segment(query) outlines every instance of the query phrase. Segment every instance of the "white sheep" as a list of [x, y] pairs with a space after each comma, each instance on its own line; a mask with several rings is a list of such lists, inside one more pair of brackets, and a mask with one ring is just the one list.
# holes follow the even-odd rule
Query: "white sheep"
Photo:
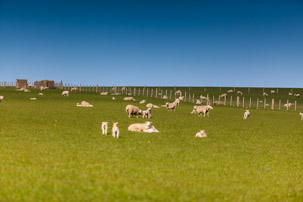
[[151, 104], [153, 103], [149, 103], [145, 106], [148, 108], [159, 108], [161, 107]]
[[63, 91], [62, 94], [62, 96], [69, 96], [69, 91]]
[[207, 136], [206, 132], [204, 131], [206, 130], [201, 130], [197, 133], [196, 133], [195, 137], [204, 138], [208, 137]]
[[101, 92], [100, 95], [108, 95], [108, 92]]
[[178, 104], [176, 105], [179, 106], [180, 102], [180, 101], [177, 97], [177, 99], [175, 99], [174, 103]]
[[180, 96], [178, 99], [181, 101], [184, 101], [184, 96]]
[[141, 104], [145, 104], [146, 102], [146, 100], [142, 100], [138, 103]]
[[146, 117], [147, 118], [151, 118], [151, 108], [146, 109], [148, 110], [143, 110], [142, 113], [142, 117], [145, 118]]
[[108, 127], [108, 122], [102, 122], [101, 126], [102, 132], [103, 135], [107, 135]]
[[113, 122], [112, 135], [114, 138], [119, 138], [120, 131], [119, 130], [118, 125], [117, 127], [118, 123], [118, 122], [114, 123]]
[[196, 104], [202, 104], [201, 100], [196, 100]]
[[134, 114], [138, 119], [138, 115], [142, 115], [142, 110], [139, 109], [139, 107], [132, 105], [127, 105], [126, 108], [126, 114], [127, 112], [129, 119], [131, 115], [133, 117]]
[[168, 97], [169, 96], [165, 95], [161, 98], [164, 99], [168, 99]]
[[293, 96], [293, 93], [289, 92], [288, 95]]
[[31, 101], [36, 101], [38, 99], [36, 98], [30, 98]]
[[151, 123], [153, 123], [148, 121], [144, 123], [139, 123], [131, 124], [128, 128], [129, 131], [136, 132], [144, 132], [144, 130], [146, 130], [150, 128], [151, 128]]
[[113, 97], [112, 96], [112, 100], [115, 100], [117, 98]]
[[301, 116], [301, 120], [303, 120], [303, 113], [301, 112], [298, 114]]
[[292, 106], [293, 105], [295, 104], [292, 103], [288, 103], [284, 104], [284, 107], [288, 108]]
[[231, 90], [228, 90], [227, 93], [233, 93], [235, 91]]
[[244, 120], [249, 118], [250, 117], [250, 113], [249, 110], [246, 110], [244, 113], [243, 120], [244, 118]]
[[78, 88], [77, 87], [73, 87], [72, 89], [71, 87], [71, 92], [77, 92], [78, 90]]
[[297, 98], [300, 98], [300, 94], [295, 94], [293, 95]]
[[202, 95], [200, 95], [200, 99], [203, 100], [207, 100], [207, 97], [206, 97]]
[[174, 110], [175, 112], [177, 105], [174, 101], [173, 103], [168, 103], [167, 101], [166, 105], [166, 109], [167, 107], [168, 111]]
[[213, 109], [213, 107], [209, 105], [204, 105], [206, 106], [194, 106], [193, 108], [193, 112], [192, 110], [191, 114], [195, 114], [196, 112], [199, 116], [203, 116], [201, 115], [203, 114], [205, 118], [206, 113], [209, 118], [209, 111]]
[[237, 94], [242, 96], [243, 94], [243, 92], [239, 91], [237, 91]]
[[39, 93], [40, 96], [45, 95], [43, 93]]
[[271, 90], [270, 92], [271, 94], [275, 94], [277, 92], [275, 90]]
[[160, 132], [153, 126], [149, 127], [151, 128], [145, 129], [142, 131], [148, 133]]
[[93, 105], [85, 101], [80, 102], [82, 103], [77, 103], [77, 106], [80, 107], [93, 107]]
[[221, 98], [227, 97], [227, 94], [225, 93], [223, 94], [221, 94], [220, 97]]
[[134, 101], [136, 100], [132, 97], [126, 97], [125, 96], [124, 101]]
[[4, 98], [4, 96], [0, 96], [0, 103]]
[[24, 89], [24, 92], [27, 93], [32, 92], [30, 90], [26, 89]]
[[265, 91], [263, 94], [264, 97], [267, 97], [268, 95]]

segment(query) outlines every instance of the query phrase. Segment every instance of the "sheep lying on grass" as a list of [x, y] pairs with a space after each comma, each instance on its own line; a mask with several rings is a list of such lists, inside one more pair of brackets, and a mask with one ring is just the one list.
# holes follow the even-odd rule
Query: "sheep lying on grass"
[[149, 133], [158, 132], [160, 132], [153, 126], [149, 127], [151, 128], [146, 129], [145, 128], [143, 132]]
[[293, 93], [289, 92], [288, 95], [293, 96]]
[[112, 100], [115, 100], [117, 98], [113, 97], [112, 96]]
[[149, 103], [145, 106], [148, 108], [159, 108], [161, 107], [151, 104], [153, 103]]
[[142, 115], [142, 110], [139, 109], [139, 107], [132, 105], [127, 105], [126, 108], [126, 114], [127, 112], [129, 119], [131, 115], [133, 118], [134, 114], [138, 119], [138, 115]]
[[132, 97], [126, 97], [125, 96], [124, 101], [134, 101], [136, 100]]
[[103, 135], [107, 135], [108, 127], [108, 122], [102, 122], [101, 126], [102, 132]]
[[151, 118], [151, 108], [146, 109], [148, 110], [143, 110], [142, 112], [142, 116], [143, 118], [148, 117], [146, 118]]
[[138, 103], [141, 104], [145, 104], [146, 102], [146, 100], [142, 100]]
[[214, 101], [214, 105], [224, 105], [224, 101]]
[[250, 113], [249, 110], [246, 110], [244, 113], [244, 117], [243, 118], [244, 120], [249, 118], [250, 117]]
[[30, 98], [31, 101], [36, 101], [38, 99], [36, 98]]
[[0, 96], [0, 103], [4, 98], [4, 96]]
[[206, 132], [204, 131], [206, 130], [201, 130], [194, 136], [197, 137], [202, 138], [206, 138], [207, 136]]
[[108, 92], [101, 92], [100, 95], [108, 95]]
[[301, 120], [303, 120], [303, 113], [301, 112], [298, 114], [301, 116]]
[[196, 113], [200, 116], [202, 116], [203, 113], [205, 118], [206, 113], [209, 118], [209, 111], [213, 109], [213, 107], [209, 105], [205, 105], [207, 106], [194, 106], [193, 108], [193, 112], [192, 110], [191, 114], [196, 114]]
[[227, 93], [233, 93], [235, 91], [231, 90], [228, 90]]
[[40, 96], [45, 95], [43, 93], [39, 93]]
[[277, 92], [275, 90], [271, 90], [270, 92], [271, 94], [275, 94]]
[[119, 138], [120, 131], [119, 130], [118, 125], [117, 127], [118, 123], [118, 122], [114, 123], [113, 122], [112, 135], [114, 138]]
[[171, 103], [168, 103], [167, 101], [166, 105], [165, 105], [168, 110], [169, 111], [170, 111], [174, 110], [175, 112], [177, 105], [175, 102]]
[[62, 96], [69, 96], [69, 91], [63, 91], [62, 94]]
[[85, 101], [80, 102], [82, 103], [77, 103], [77, 106], [80, 107], [92, 107], [94, 106], [89, 103]]
[[168, 99], [168, 97], [169, 96], [165, 95], [161, 98], [164, 99]]
[[139, 123], [131, 124], [128, 128], [129, 131], [136, 132], [144, 132], [148, 133], [159, 132], [154, 126], [151, 126], [151, 123], [153, 123], [148, 121], [144, 123]]
[[300, 94], [295, 94], [293, 95], [297, 98], [300, 98]]
[[24, 89], [24, 92], [27, 93], [32, 92], [30, 90], [26, 89]]

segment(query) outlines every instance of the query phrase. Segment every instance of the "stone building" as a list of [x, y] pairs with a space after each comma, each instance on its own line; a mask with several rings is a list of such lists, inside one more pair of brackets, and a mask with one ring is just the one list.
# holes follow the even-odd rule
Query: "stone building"
[[16, 88], [27, 88], [28, 84], [27, 85], [27, 80], [25, 79], [16, 79]]
[[40, 88], [40, 86], [51, 88], [55, 88], [55, 84], [54, 80], [43, 80], [39, 81], [35, 81], [34, 84], [35, 88]]

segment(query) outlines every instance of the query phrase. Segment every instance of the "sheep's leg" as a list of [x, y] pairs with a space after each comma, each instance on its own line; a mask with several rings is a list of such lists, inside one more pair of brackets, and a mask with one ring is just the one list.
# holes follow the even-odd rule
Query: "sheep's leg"
[[117, 131], [117, 133], [116, 137], [119, 138], [119, 131]]

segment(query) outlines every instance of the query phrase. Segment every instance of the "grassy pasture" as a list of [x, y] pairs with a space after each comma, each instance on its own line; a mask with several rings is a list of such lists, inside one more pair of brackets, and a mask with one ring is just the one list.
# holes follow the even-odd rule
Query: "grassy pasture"
[[[297, 112], [289, 111], [251, 110], [251, 119], [242, 120], [244, 109], [219, 106], [215, 106], [208, 119], [189, 114], [194, 104], [182, 102], [175, 112], [168, 112], [164, 108], [152, 110], [152, 123], [161, 132], [157, 134], [132, 133], [126, 130], [131, 123], [144, 122], [142, 118], [127, 118], [125, 106], [131, 103], [138, 106], [139, 96], [136, 102], [123, 101], [123, 96], [117, 96], [115, 101], [111, 100], [111, 96], [101, 96], [95, 93], [83, 92], [73, 93], [68, 97], [62, 97], [59, 90], [46, 90], [43, 96], [39, 96], [36, 89], [30, 93], [16, 92], [10, 88], [0, 88], [0, 94], [6, 97], [0, 104], [0, 201], [167, 201], [303, 201], [303, 124]], [[116, 140], [109, 135], [102, 136], [100, 126], [102, 121], [119, 122], [121, 138]], [[76, 107], [76, 102], [87, 101], [94, 105], [93, 109]], [[208, 135], [207, 139], [193, 138], [200, 129], [205, 129]], [[148, 98], [147, 101], [158, 105], [165, 104], [163, 100]], [[37, 97], [37, 101], [30, 101], [29, 97]]]

